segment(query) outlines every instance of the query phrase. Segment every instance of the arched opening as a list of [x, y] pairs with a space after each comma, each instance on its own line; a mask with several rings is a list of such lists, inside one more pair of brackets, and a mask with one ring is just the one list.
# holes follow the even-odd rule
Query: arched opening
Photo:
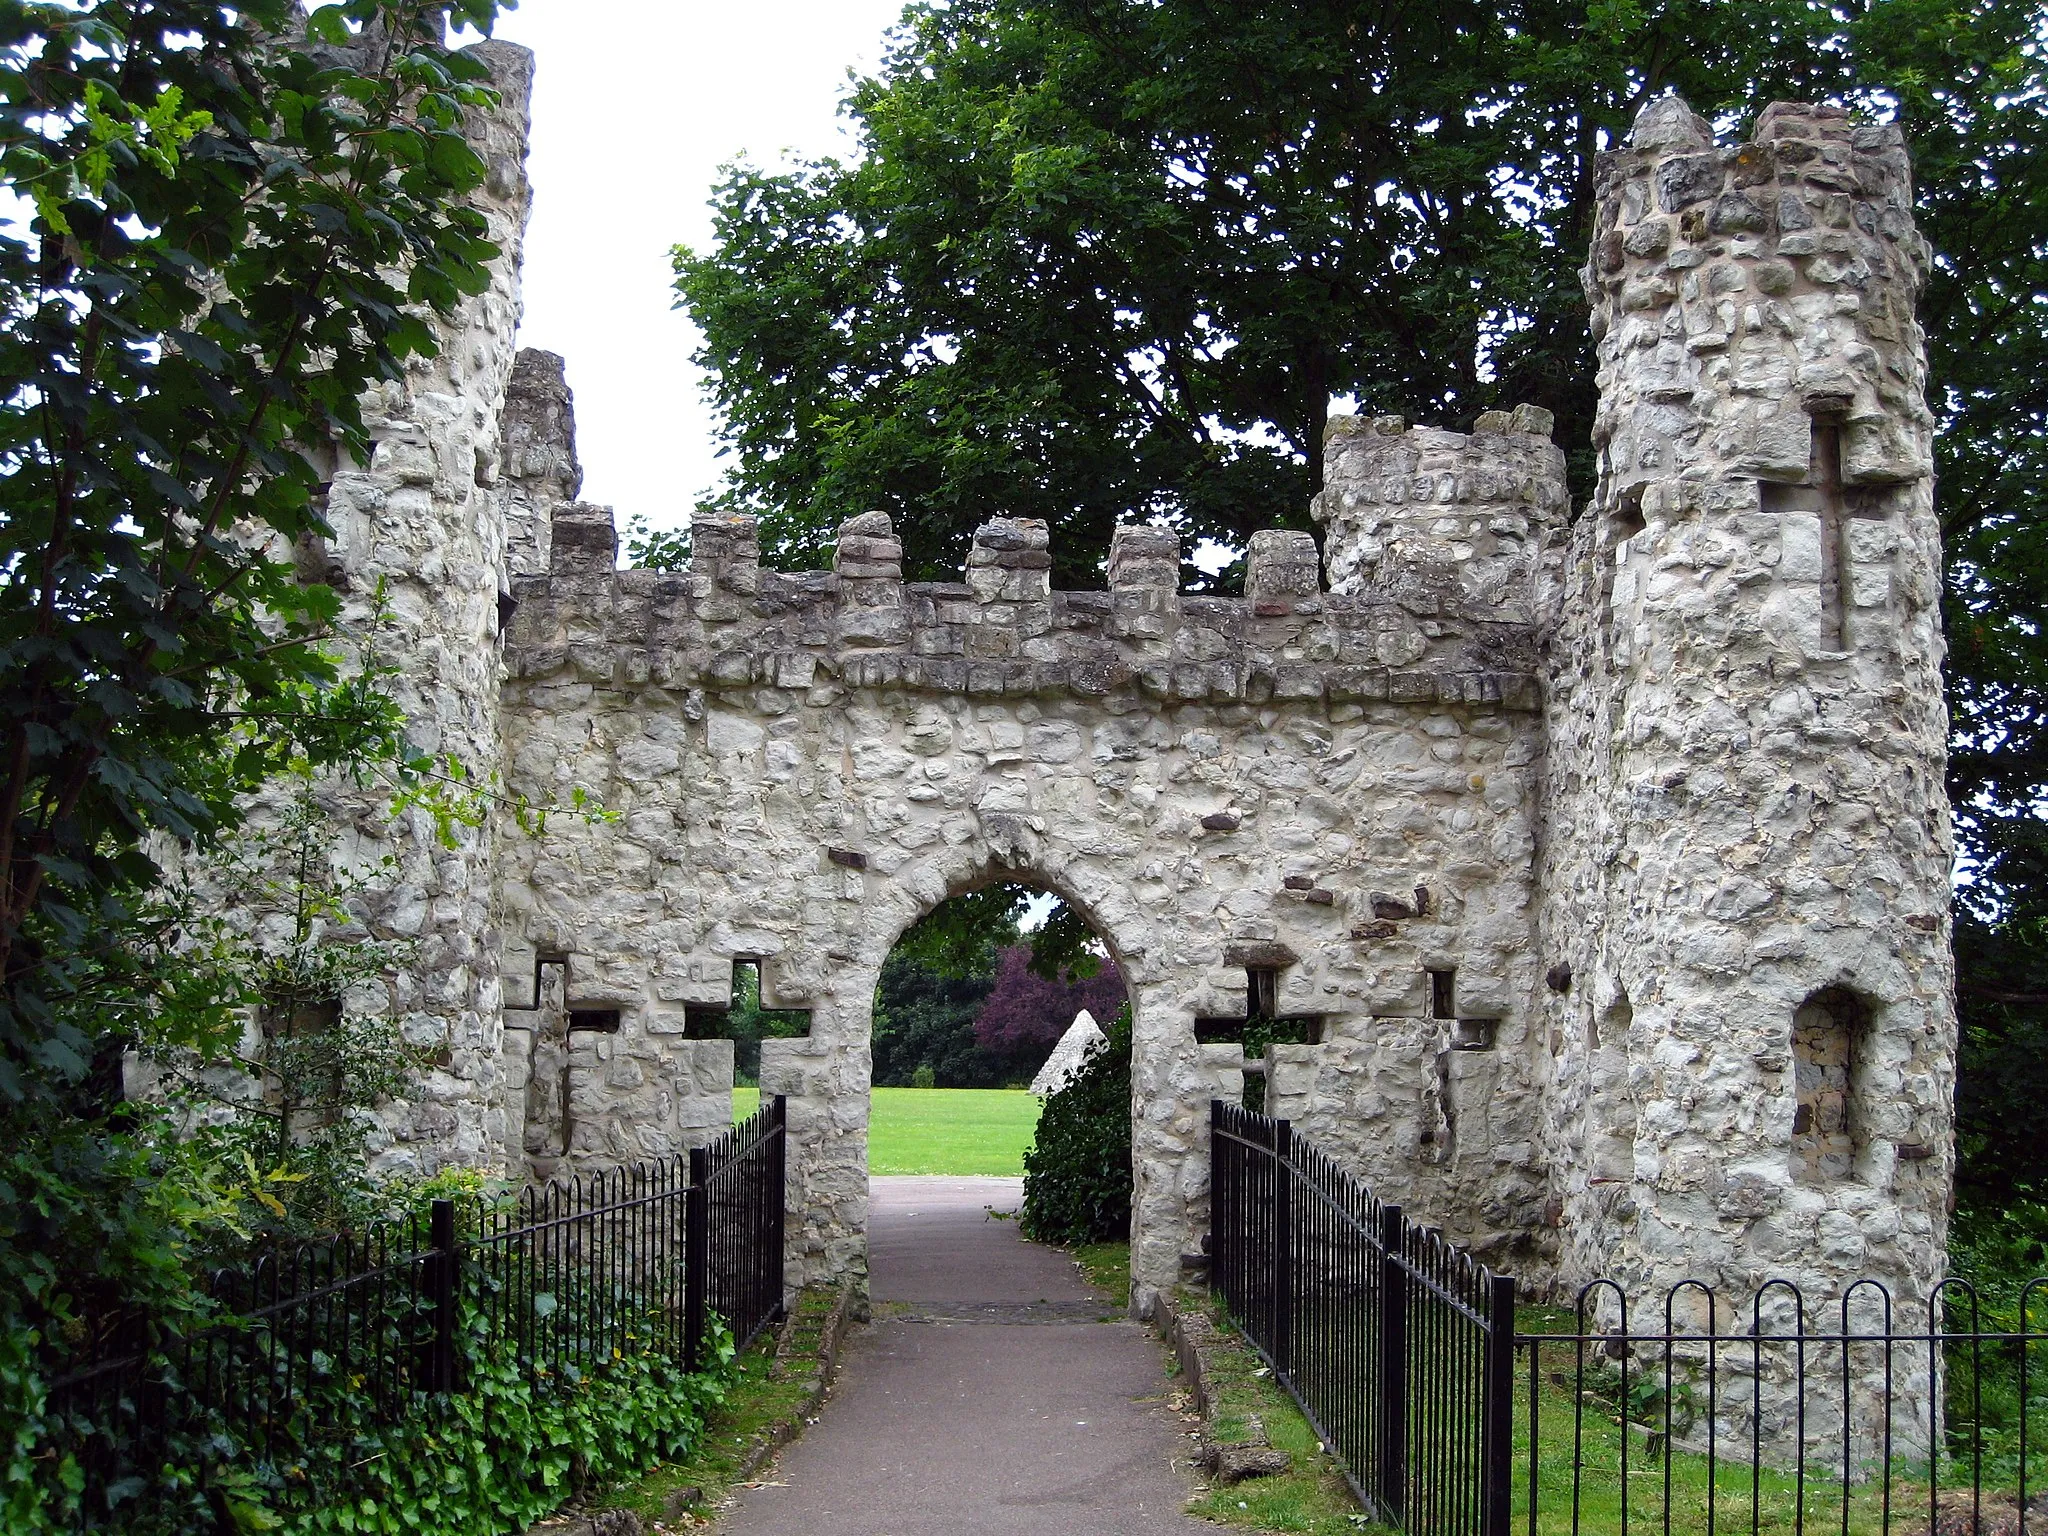
[[[1131, 1200], [1129, 1031], [1125, 981], [1106, 944], [1071, 904], [1033, 886], [1007, 879], [950, 895], [905, 929], [880, 966], [873, 998], [868, 1132], [869, 1284], [876, 1304], [918, 1307], [1031, 1307], [1049, 1255], [1020, 1248], [1020, 1233], [1067, 1247], [1096, 1243], [1091, 1259], [1123, 1279]], [[1026, 1210], [1026, 1159], [1034, 1172], [1032, 1205]], [[1075, 1093], [1088, 1096], [1086, 1110], [1072, 1114]]]

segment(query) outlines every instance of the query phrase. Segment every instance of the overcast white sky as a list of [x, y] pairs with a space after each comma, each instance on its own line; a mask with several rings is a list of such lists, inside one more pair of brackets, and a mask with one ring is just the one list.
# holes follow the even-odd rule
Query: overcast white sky
[[762, 165], [849, 150], [837, 107], [849, 67], [871, 70], [904, 0], [523, 0], [497, 31], [538, 55], [530, 175], [536, 192], [526, 251], [524, 345], [561, 353], [575, 394], [586, 500], [616, 506], [621, 526], [636, 512], [658, 527], [679, 525], [720, 473], [699, 371], [688, 360], [698, 341], [685, 316], [673, 311], [669, 249], [679, 241], [702, 249], [710, 240], [709, 195], [720, 165], [743, 155]]

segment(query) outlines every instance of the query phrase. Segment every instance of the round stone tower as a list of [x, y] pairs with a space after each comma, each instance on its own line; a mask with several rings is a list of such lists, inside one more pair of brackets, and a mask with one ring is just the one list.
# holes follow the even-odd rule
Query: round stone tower
[[1771, 105], [1748, 143], [1724, 148], [1684, 102], [1669, 96], [1645, 107], [1628, 142], [1602, 159], [1587, 288], [1599, 358], [1598, 488], [1570, 533], [1548, 623], [1548, 749], [1542, 916], [1558, 1194], [1566, 1275], [1616, 1275], [1646, 1300], [1685, 1278], [1714, 1284], [1735, 1324], [1767, 1277], [1792, 1277], [1815, 1306], [1861, 1275], [1883, 1280], [1908, 1318], [1943, 1272], [1955, 1031], [1948, 918], [1952, 845], [1944, 778], [1940, 548], [1933, 504], [1923, 339], [1913, 314], [1931, 252], [1912, 222], [1910, 168], [1899, 133], [1826, 107]]

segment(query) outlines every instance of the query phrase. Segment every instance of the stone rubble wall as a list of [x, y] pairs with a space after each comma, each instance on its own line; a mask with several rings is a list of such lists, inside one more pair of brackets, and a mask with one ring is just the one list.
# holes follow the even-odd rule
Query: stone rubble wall
[[551, 564], [553, 520], [559, 507], [575, 502], [582, 485], [582, 470], [577, 453], [573, 397], [566, 380], [566, 361], [554, 354], [526, 348], [516, 354], [500, 417], [500, 502], [507, 553], [508, 598], [511, 578], [546, 575]]
[[1651, 103], [1628, 144], [1604, 159], [1588, 286], [1600, 356], [1599, 489], [1575, 518], [1545, 412], [1487, 412], [1468, 436], [1379, 417], [1330, 423], [1317, 545], [1298, 531], [1254, 536], [1243, 599], [1182, 594], [1173, 532], [1120, 527], [1100, 592], [1053, 592], [1045, 525], [1000, 517], [978, 531], [960, 583], [905, 583], [895, 529], [878, 513], [845, 524], [830, 572], [764, 570], [752, 517], [700, 515], [687, 571], [619, 571], [612, 513], [580, 503], [572, 405], [559, 358], [514, 354], [527, 56], [488, 44], [508, 105], [487, 127], [488, 211], [508, 253], [494, 286], [449, 328], [444, 354], [371, 402], [377, 452], [333, 477], [331, 560], [358, 620], [382, 578], [417, 739], [544, 805], [588, 789], [614, 819], [554, 818], [545, 837], [380, 827], [369, 796], [336, 807], [369, 855], [395, 851], [402, 878], [369, 920], [424, 944], [389, 1003], [442, 1060], [387, 1117], [380, 1167], [499, 1162], [538, 1178], [682, 1151], [730, 1120], [731, 1044], [708, 1035], [741, 960], [760, 963], [762, 1005], [810, 1011], [808, 1036], [763, 1042], [762, 1090], [791, 1097], [791, 1283], [863, 1276], [872, 992], [901, 932], [947, 896], [1006, 879], [1059, 892], [1096, 928], [1128, 979], [1134, 1016], [1134, 1275], [1139, 1305], [1172, 1284], [1206, 1224], [1208, 1099], [1242, 1094], [1243, 1047], [1198, 1039], [1198, 1021], [1245, 1018], [1249, 970], [1276, 971], [1280, 1014], [1315, 1019], [1312, 1044], [1271, 1048], [1267, 1101], [1389, 1197], [1534, 1285], [1612, 1274], [1640, 1301], [1693, 1277], [1744, 1303], [1766, 1275], [1793, 1275], [1816, 1297], [1871, 1273], [1911, 1307], [1942, 1273], [1954, 1058], [1937, 542], [1916, 293], [1928, 264], [1897, 134], [1817, 108], [1769, 108], [1750, 143], [1726, 148], [1675, 98]]
[[[1598, 229], [1586, 278], [1599, 354], [1598, 492], [1566, 537], [1547, 613], [1541, 950], [1549, 975], [1532, 1022], [1545, 1048], [1548, 1143], [1567, 1278], [1613, 1275], [1645, 1302], [1684, 1278], [1721, 1287], [1732, 1328], [1766, 1276], [1790, 1276], [1818, 1301], [1861, 1275], [1883, 1280], [1907, 1318], [1943, 1272], [1956, 1034], [1948, 921], [1952, 844], [1946, 800], [1938, 545], [1922, 338], [1913, 309], [1931, 254], [1912, 224], [1910, 172], [1898, 132], [1819, 107], [1770, 106], [1749, 142], [1725, 148], [1676, 97], [1646, 107], [1629, 142], [1601, 160]], [[1832, 988], [1850, 993], [1869, 1017], [1848, 1035], [1853, 1173], [1835, 1180], [1801, 1178], [1794, 1146], [1801, 1077], [1824, 1069], [1795, 1059], [1794, 1015]]]
[[[1134, 1266], [1142, 1290], [1170, 1285], [1205, 1224], [1207, 1100], [1241, 1091], [1241, 1050], [1196, 1044], [1196, 1018], [1244, 1018], [1248, 966], [1278, 968], [1282, 1012], [1323, 1017], [1334, 1063], [1365, 1045], [1389, 1060], [1383, 1079], [1329, 1077], [1303, 1128], [1353, 1150], [1366, 1171], [1489, 1252], [1526, 1249], [1545, 1199], [1521, 1001], [1533, 987], [1536, 707], [1531, 587], [1403, 598], [1324, 594], [1306, 535], [1260, 534], [1243, 600], [1179, 595], [1177, 539], [1158, 528], [1118, 531], [1103, 593], [1052, 592], [1043, 524], [1001, 519], [979, 530], [963, 584], [903, 584], [894, 530], [874, 513], [846, 525], [832, 573], [763, 571], [752, 518], [700, 516], [688, 572], [616, 571], [609, 515], [572, 504], [557, 509], [550, 575], [516, 583], [505, 701], [511, 786], [538, 799], [590, 788], [621, 820], [506, 849], [507, 973], [564, 956], [571, 1009], [619, 1008], [598, 1121], [577, 1111], [570, 1162], [676, 1142], [689, 1008], [724, 1005], [736, 957], [762, 961], [763, 1006], [812, 1009], [809, 1038], [763, 1042], [762, 1091], [791, 1096], [792, 1280], [810, 1283], [863, 1269], [871, 998], [883, 959], [906, 927], [948, 895], [1003, 878], [1058, 890], [1101, 934], [1132, 986], [1138, 1187]], [[1424, 433], [1433, 452], [1450, 440], [1530, 526], [1562, 515], [1562, 455], [1539, 434], [1495, 431], [1470, 439]], [[1442, 1065], [1454, 1021], [1429, 1021], [1424, 961], [1456, 969], [1458, 1009], [1487, 1021], [1486, 1069]]]
[[[413, 361], [402, 380], [379, 387], [363, 403], [374, 446], [368, 463], [336, 465], [325, 509], [335, 536], [322, 548], [323, 576], [341, 592], [344, 633], [369, 636], [380, 659], [399, 668], [387, 687], [408, 717], [410, 742], [421, 752], [454, 755], [477, 780], [491, 781], [500, 767], [498, 627], [506, 554], [498, 499], [501, 411], [511, 373], [520, 314], [520, 254], [530, 199], [525, 164], [533, 56], [515, 45], [486, 41], [471, 51], [487, 60], [502, 104], [473, 118], [468, 130], [489, 171], [473, 200], [502, 250], [488, 289], [436, 324], [440, 353]], [[340, 855], [364, 867], [394, 857], [394, 877], [362, 902], [361, 919], [374, 934], [416, 941], [416, 961], [372, 1007], [397, 1015], [407, 1041], [431, 1055], [402, 1098], [382, 1108], [370, 1151], [376, 1172], [428, 1173], [447, 1165], [505, 1166], [502, 1030], [496, 930], [496, 825], [453, 828], [453, 847], [445, 846], [425, 811], [388, 820], [389, 785], [322, 789], [342, 834]]]

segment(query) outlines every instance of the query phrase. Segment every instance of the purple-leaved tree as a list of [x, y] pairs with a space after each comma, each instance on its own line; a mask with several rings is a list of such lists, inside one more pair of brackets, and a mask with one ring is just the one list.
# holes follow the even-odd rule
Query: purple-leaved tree
[[1083, 1007], [1105, 1026], [1126, 1000], [1125, 986], [1114, 963], [1104, 959], [1100, 973], [1087, 980], [1049, 980], [1029, 970], [1031, 950], [1027, 944], [1001, 949], [994, 987], [975, 1022], [976, 1042], [986, 1050], [1014, 1058], [1046, 1057]]

